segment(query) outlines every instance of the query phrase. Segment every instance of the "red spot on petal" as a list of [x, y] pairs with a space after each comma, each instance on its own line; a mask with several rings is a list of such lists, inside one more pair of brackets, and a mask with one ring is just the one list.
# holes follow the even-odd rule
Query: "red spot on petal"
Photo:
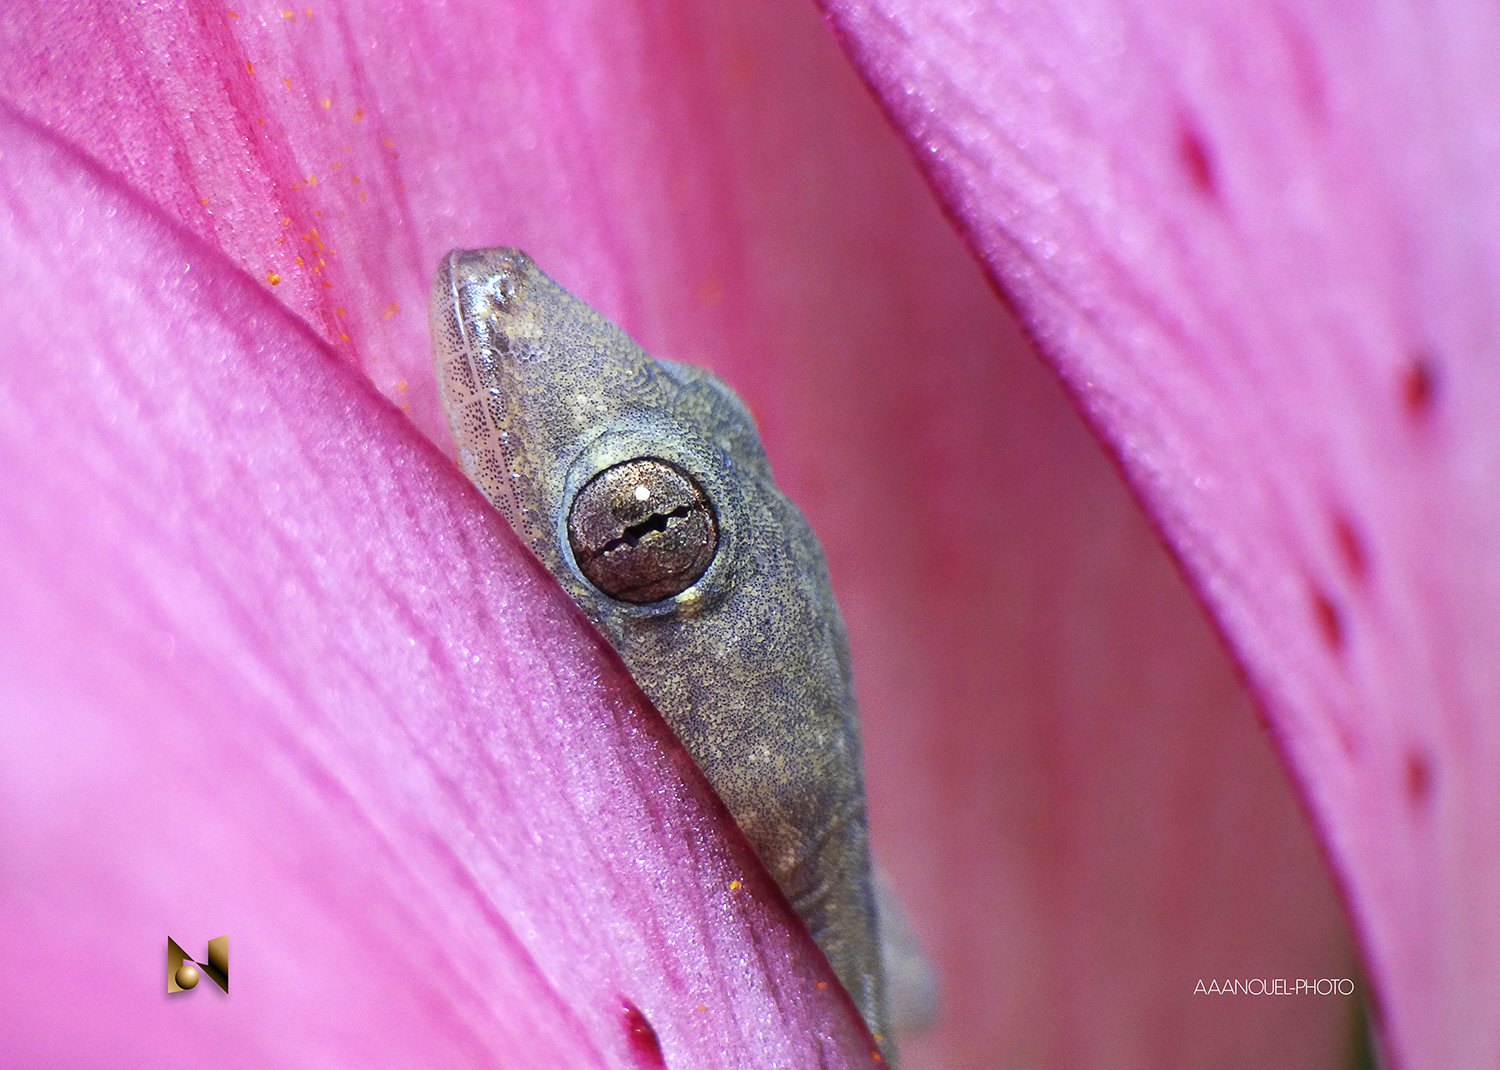
[[1368, 562], [1364, 547], [1363, 540], [1351, 521], [1344, 515], [1336, 514], [1334, 518], [1334, 537], [1341, 559], [1352, 578], [1363, 581], [1367, 573]]
[[623, 1019], [630, 1048], [636, 1056], [639, 1065], [647, 1067], [664, 1067], [665, 1063], [658, 1039], [654, 1029], [641, 1010], [630, 1001], [622, 998]]
[[1402, 375], [1401, 384], [1401, 396], [1408, 415], [1415, 419], [1421, 419], [1429, 412], [1433, 404], [1436, 387], [1436, 377], [1433, 364], [1426, 354], [1418, 353], [1412, 357]]
[[1342, 617], [1337, 607], [1322, 590], [1314, 588], [1312, 595], [1314, 615], [1325, 642], [1330, 648], [1336, 651], [1342, 648], [1344, 637]]
[[1217, 198], [1216, 176], [1212, 158], [1201, 136], [1190, 127], [1184, 126], [1179, 141], [1178, 150], [1179, 158], [1194, 186], [1207, 197]]
[[1430, 798], [1433, 778], [1431, 763], [1424, 753], [1414, 750], [1407, 752], [1405, 763], [1405, 787], [1408, 799], [1414, 809], [1424, 808]]

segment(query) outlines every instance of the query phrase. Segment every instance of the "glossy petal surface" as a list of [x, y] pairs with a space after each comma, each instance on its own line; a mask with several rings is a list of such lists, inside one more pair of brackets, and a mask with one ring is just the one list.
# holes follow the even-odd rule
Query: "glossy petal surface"
[[947, 205], [1157, 522], [1240, 662], [1319, 827], [1375, 979], [1395, 1066], [1492, 1066], [1500, 1056], [1500, 665], [1500, 576], [1493, 564], [1499, 539], [1495, 273], [1500, 262], [1500, 147], [1491, 103], [1500, 91], [1500, 18], [1487, 6], [1461, 2], [1415, 5], [1140, 3], [1104, 0], [959, 9], [895, 1], [830, 0], [833, 21]]
[[[7, 502], [0, 539], [10, 576], [3, 614], [3, 767], [6, 1054], [8, 1065], [201, 1065], [206, 1042], [221, 1065], [479, 1066], [870, 1065], [871, 1042], [830, 972], [681, 747], [573, 607], [451, 465], [298, 323], [232, 266], [34, 131], [0, 117], [4, 321], [9, 325], [0, 402], [0, 488]], [[227, 929], [231, 988], [167, 996], [162, 971], [167, 934], [192, 953]]]

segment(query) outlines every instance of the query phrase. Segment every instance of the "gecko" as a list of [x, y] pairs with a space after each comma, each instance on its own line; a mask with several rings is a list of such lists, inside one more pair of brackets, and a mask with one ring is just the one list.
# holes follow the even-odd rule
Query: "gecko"
[[860, 739], [848, 645], [821, 547], [801, 512], [776, 486], [751, 413], [732, 388], [704, 369], [650, 356], [620, 328], [544, 274], [526, 254], [514, 248], [452, 251], [440, 264], [432, 284], [429, 316], [439, 392], [463, 470], [619, 653], [636, 682], [682, 741], [812, 935], [892, 1065], [896, 1056], [888, 1021], [877, 895], [871, 868]]

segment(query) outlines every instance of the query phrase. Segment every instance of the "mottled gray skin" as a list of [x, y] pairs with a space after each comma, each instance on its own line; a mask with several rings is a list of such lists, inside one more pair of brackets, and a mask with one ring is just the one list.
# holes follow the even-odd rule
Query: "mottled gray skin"
[[[705, 370], [652, 358], [623, 331], [549, 279], [520, 250], [500, 249], [452, 252], [439, 267], [432, 291], [431, 324], [440, 391], [467, 473], [619, 651], [636, 681], [677, 733], [798, 912], [892, 1062], [866, 823], [860, 742], [846, 638], [819, 544], [801, 513], [776, 487], [750, 413], [731, 389]], [[660, 457], [690, 474], [708, 496], [719, 519], [719, 551], [703, 576], [680, 595], [644, 606], [615, 601], [591, 585], [573, 559], [565, 525], [573, 496], [603, 469], [635, 457]]]

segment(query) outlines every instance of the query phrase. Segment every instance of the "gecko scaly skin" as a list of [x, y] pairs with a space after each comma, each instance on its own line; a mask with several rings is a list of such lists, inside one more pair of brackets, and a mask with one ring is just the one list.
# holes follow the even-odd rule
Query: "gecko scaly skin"
[[734, 392], [706, 370], [652, 358], [623, 331], [547, 277], [518, 249], [451, 252], [438, 267], [429, 314], [440, 393], [465, 471], [619, 652], [639, 686], [665, 717], [727, 806], [798, 913], [893, 1063], [868, 841], [860, 740], [847, 643], [820, 546], [802, 514], [775, 486], [752, 417]]

